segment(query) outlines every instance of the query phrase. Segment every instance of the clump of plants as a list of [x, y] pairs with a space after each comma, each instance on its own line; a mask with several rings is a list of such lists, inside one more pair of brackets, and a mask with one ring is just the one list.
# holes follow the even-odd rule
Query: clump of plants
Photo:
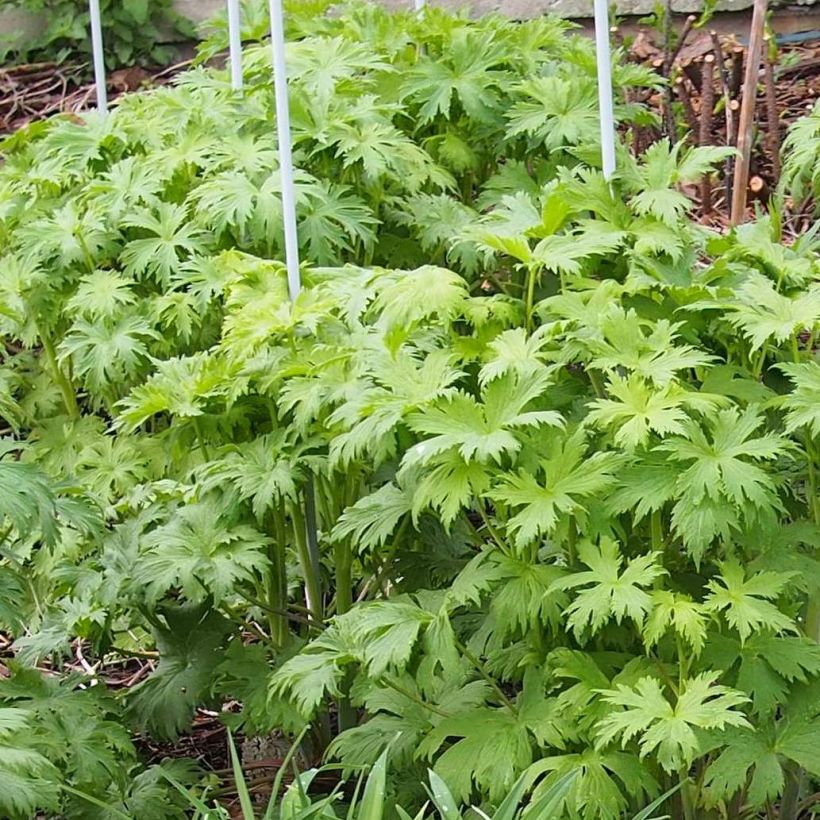
[[[285, 732], [347, 774], [375, 767], [357, 818], [424, 816], [428, 788], [446, 820], [470, 804], [501, 820], [524, 815], [586, 820], [645, 819], [660, 810], [681, 818], [798, 818], [819, 776], [818, 455], [818, 258], [813, 235], [784, 245], [777, 210], [723, 236], [693, 222], [681, 188], [725, 160], [726, 150], [656, 143], [638, 159], [623, 149], [616, 178], [607, 183], [598, 169], [594, 51], [562, 21], [466, 20], [429, 9], [421, 18], [360, 5], [339, 16], [296, 16], [290, 56], [304, 289], [291, 304], [281, 257], [281, 209], [267, 49], [247, 49], [247, 93], [237, 96], [220, 73], [197, 68], [172, 87], [130, 97], [106, 120], [54, 121], [8, 139], [0, 176], [0, 328], [6, 349], [0, 369], [2, 543], [0, 627], [14, 639], [10, 678], [0, 684], [0, 743], [17, 751], [1, 763], [17, 787], [0, 807], [13, 818], [44, 809], [82, 818], [103, 807], [140, 818], [210, 802], [213, 784], [188, 766], [140, 768], [132, 732], [170, 739], [189, 729], [196, 708], [240, 704], [223, 718], [236, 733]], [[107, 692], [101, 670], [108, 658], [153, 657], [153, 672], [135, 687]], [[280, 816], [334, 816], [341, 792], [317, 802], [306, 793], [310, 773], [293, 785]], [[641, 68], [621, 66], [618, 86], [652, 82]], [[55, 674], [78, 651], [87, 667], [80, 678]], [[623, 122], [652, 121], [640, 107], [619, 103]], [[89, 735], [82, 759], [68, 742], [80, 728]]]
[[[138, 64], [165, 64], [170, 58], [174, 49], [163, 42], [169, 33], [189, 37], [194, 33], [192, 24], [173, 10], [172, 0], [101, 0], [100, 5], [107, 66], [113, 68]], [[65, 59], [90, 58], [90, 15], [87, 0], [11, 0], [4, 4], [8, 9], [16, 9], [34, 14], [42, 25], [38, 31], [21, 42], [18, 32], [10, 31], [0, 38], [0, 62], [61, 61]]]

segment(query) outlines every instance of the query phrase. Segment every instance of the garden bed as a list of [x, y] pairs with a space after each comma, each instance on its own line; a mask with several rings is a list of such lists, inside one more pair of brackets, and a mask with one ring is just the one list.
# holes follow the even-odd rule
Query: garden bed
[[[813, 230], [820, 173], [820, 112], [788, 121], [815, 83], [813, 45], [779, 52], [780, 71], [805, 87], [764, 84], [754, 174], [764, 182], [747, 223], [728, 230], [720, 191], [728, 160], [717, 72], [709, 86], [711, 34], [659, 49], [644, 37], [625, 45], [613, 64], [619, 127], [618, 173], [606, 180], [601, 172], [594, 46], [557, 19], [454, 18], [438, 10], [395, 16], [363, 3], [331, 17], [318, 1], [291, 18], [289, 63], [302, 291], [296, 294], [283, 264], [282, 203], [266, 20], [244, 52], [245, 88], [235, 93], [224, 70], [196, 66], [142, 94], [127, 88], [106, 118], [89, 111], [32, 123], [4, 141], [0, 180], [0, 785], [0, 815], [177, 819], [264, 815], [268, 816], [403, 820], [409, 817], [580, 820], [645, 820], [650, 817], [803, 820], [815, 805], [820, 773], [820, 609], [815, 606], [820, 564], [820, 364], [820, 258]], [[773, 89], [784, 131], [780, 154], [765, 127]], [[718, 44], [728, 70], [745, 55], [729, 40]], [[679, 74], [682, 97], [670, 97], [663, 81]], [[225, 48], [218, 34], [202, 48], [209, 57]]]

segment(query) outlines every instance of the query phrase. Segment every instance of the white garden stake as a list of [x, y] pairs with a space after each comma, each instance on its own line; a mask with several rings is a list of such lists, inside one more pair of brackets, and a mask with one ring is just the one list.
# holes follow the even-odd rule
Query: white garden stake
[[607, 0], [594, 0], [594, 8], [597, 66], [602, 162], [602, 168], [605, 179], [610, 180], [615, 170], [615, 125], [614, 118], [611, 68], [610, 35]]
[[102, 116], [108, 113], [108, 107], [105, 66], [100, 9], [99, 0], [89, 0], [90, 19], [92, 42], [92, 49], [96, 88], [97, 109]]
[[242, 53], [241, 30], [241, 20], [239, 0], [227, 0], [229, 35], [229, 45], [232, 83], [233, 90], [240, 91], [243, 87]]
[[295, 191], [293, 171], [288, 94], [288, 83], [286, 70], [284, 30], [282, 0], [269, 0], [270, 10], [277, 130], [281, 181], [286, 263], [290, 298], [294, 302], [301, 289], [295, 203]]
[[[301, 283], [296, 213], [295, 191], [290, 124], [288, 85], [285, 56], [285, 45], [282, 0], [269, 0], [274, 78], [275, 100], [285, 245], [285, 257], [290, 298], [293, 303], [301, 292]], [[309, 476], [305, 486], [305, 519], [310, 568], [314, 579], [318, 579], [320, 570], [314, 487], [313, 480]], [[320, 592], [311, 594], [311, 586], [306, 582], [306, 603], [313, 617], [321, 621], [322, 615], [322, 604]], [[309, 568], [304, 566], [306, 577]]]

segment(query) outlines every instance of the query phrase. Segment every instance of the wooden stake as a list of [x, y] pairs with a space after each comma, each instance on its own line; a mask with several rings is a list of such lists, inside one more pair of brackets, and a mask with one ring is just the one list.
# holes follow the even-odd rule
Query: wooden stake
[[744, 54], [744, 49], [739, 46], [733, 46], [731, 53], [730, 95], [734, 99], [739, 94], [743, 76], [743, 72], [744, 62], [743, 58]]
[[690, 133], [690, 139], [693, 144], [697, 144], [699, 132], [699, 123], [692, 103], [691, 96], [684, 77], [682, 75], [676, 79], [674, 88], [677, 96], [682, 104], [684, 114]]
[[745, 217], [747, 191], [750, 169], [756, 96], [766, 14], [768, 5], [767, 0], [755, 0], [754, 4], [744, 82], [738, 132], [738, 149], [739, 157], [736, 166], [732, 199], [731, 218], [731, 225], [739, 225]]
[[[714, 71], [715, 55], [707, 54], [704, 59], [702, 72], [703, 80], [701, 91], [701, 114], [698, 144], [702, 146], [710, 145], [712, 141], [712, 128], [714, 105]], [[710, 174], [705, 174], [701, 182], [701, 197], [703, 214], [709, 214], [712, 210], [712, 186]]]

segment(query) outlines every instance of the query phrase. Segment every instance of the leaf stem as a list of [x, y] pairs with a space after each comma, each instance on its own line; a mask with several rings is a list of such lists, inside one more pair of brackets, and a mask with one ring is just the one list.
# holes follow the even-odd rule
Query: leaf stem
[[455, 639], [455, 647], [466, 657], [479, 673], [484, 680], [489, 684], [503, 704], [511, 711], [513, 715], [518, 716], [518, 710], [514, 703], [507, 697], [496, 680], [486, 669], [482, 661], [462, 643], [457, 639]]
[[41, 343], [55, 382], [61, 394], [68, 415], [75, 420], [80, 418], [80, 412], [75, 393], [73, 388], [58, 362], [54, 346], [49, 336], [38, 328]]
[[306, 516], [298, 506], [294, 505], [292, 512], [292, 521], [297, 552], [304, 579], [306, 604], [313, 620], [321, 622], [323, 618], [323, 609], [321, 593], [321, 583], [319, 566], [308, 541], [308, 530]]
[[413, 693], [386, 677], [382, 677], [381, 682], [398, 693], [424, 708], [442, 717], [447, 718], [452, 717], [449, 713], [425, 701]]
[[531, 265], [527, 267], [526, 301], [525, 306], [526, 328], [528, 333], [532, 333], [533, 329], [533, 322], [534, 300], [535, 289], [537, 274], [535, 266]]

